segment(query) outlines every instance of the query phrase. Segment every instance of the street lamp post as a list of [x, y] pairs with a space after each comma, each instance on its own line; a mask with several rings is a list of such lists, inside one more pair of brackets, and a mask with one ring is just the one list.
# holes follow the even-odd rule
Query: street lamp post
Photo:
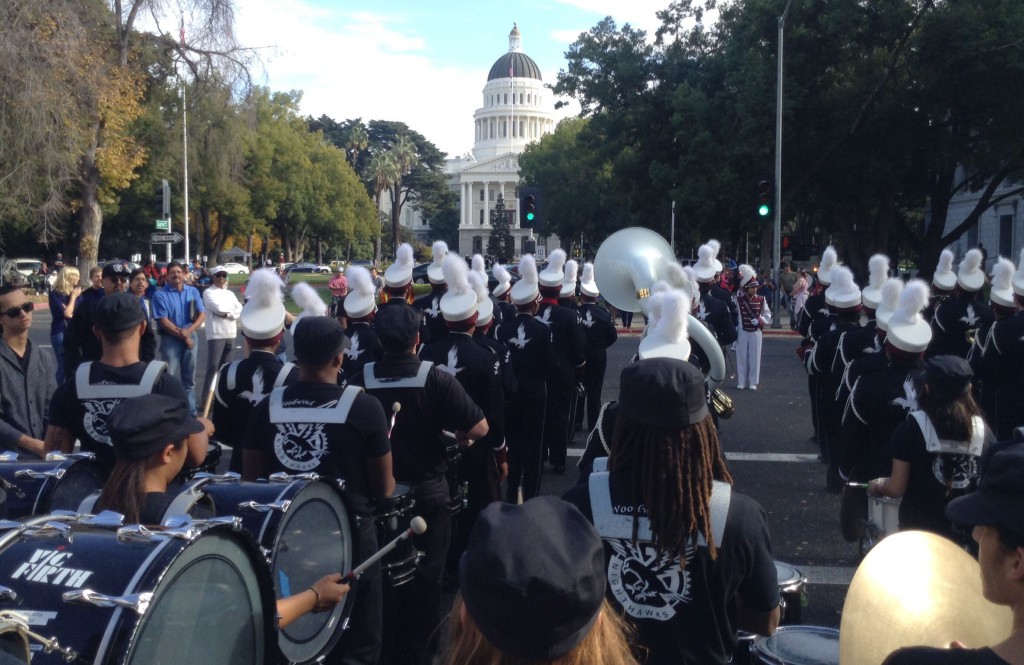
[[772, 324], [772, 328], [781, 328], [781, 282], [780, 278], [781, 258], [781, 208], [782, 136], [784, 33], [785, 25], [793, 0], [788, 0], [784, 10], [778, 21], [776, 126], [774, 201], [773, 256], [773, 274], [776, 287], [775, 289], [773, 306], [775, 313]]

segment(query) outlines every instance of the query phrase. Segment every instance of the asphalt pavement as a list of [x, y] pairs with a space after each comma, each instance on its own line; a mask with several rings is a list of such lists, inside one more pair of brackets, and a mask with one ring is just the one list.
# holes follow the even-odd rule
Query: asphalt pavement
[[[766, 335], [763, 346], [762, 379], [758, 391], [736, 390], [734, 380], [723, 385], [736, 404], [735, 416], [721, 423], [721, 439], [737, 489], [757, 500], [767, 512], [775, 558], [799, 569], [807, 579], [807, 605], [802, 609], [802, 624], [839, 628], [843, 600], [859, 559], [858, 545], [844, 542], [838, 530], [839, 497], [825, 491], [825, 467], [816, 461], [818, 450], [812, 436], [806, 374], [794, 353], [799, 340], [791, 336]], [[617, 398], [620, 370], [632, 360], [639, 342], [639, 334], [623, 334], [610, 350], [602, 399], [606, 401]], [[564, 475], [556, 475], [546, 465], [541, 487], [542, 493], [560, 495], [578, 481], [574, 465], [585, 444], [586, 432], [578, 432], [570, 450], [570, 465]], [[50, 313], [44, 309], [35, 311], [31, 337], [34, 345], [49, 347]], [[206, 366], [206, 339], [201, 330], [197, 378], [201, 382]], [[235, 358], [242, 358], [241, 337], [235, 349]]]

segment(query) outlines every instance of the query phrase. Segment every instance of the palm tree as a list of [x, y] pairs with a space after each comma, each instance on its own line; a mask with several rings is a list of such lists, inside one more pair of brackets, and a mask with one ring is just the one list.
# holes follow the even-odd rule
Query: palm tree
[[391, 156], [397, 171], [396, 177], [390, 182], [391, 194], [391, 218], [393, 246], [397, 249], [400, 237], [400, 214], [405, 201], [402, 195], [402, 178], [410, 173], [418, 161], [419, 155], [415, 144], [407, 135], [400, 135], [397, 139], [389, 152]]
[[361, 123], [351, 125], [345, 144], [346, 153], [353, 168], [358, 168], [360, 155], [369, 146], [369, 137], [365, 126]]
[[381, 201], [383, 192], [391, 187], [392, 182], [399, 177], [399, 171], [391, 151], [372, 153], [367, 164], [367, 177], [373, 182], [374, 197], [378, 218], [378, 232], [375, 241], [375, 263], [379, 263], [381, 258]]

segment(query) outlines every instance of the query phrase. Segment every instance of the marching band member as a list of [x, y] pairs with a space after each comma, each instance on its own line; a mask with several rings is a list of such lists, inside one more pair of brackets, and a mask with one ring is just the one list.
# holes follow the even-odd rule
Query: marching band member
[[431, 292], [416, 299], [412, 304], [424, 314], [424, 329], [421, 334], [423, 344], [427, 344], [443, 337], [447, 332], [446, 324], [440, 309], [440, 302], [447, 290], [443, 268], [446, 258], [449, 254], [448, 245], [443, 241], [434, 241], [432, 248], [432, 261], [427, 270], [427, 274], [431, 287]]
[[505, 321], [510, 320], [516, 315], [516, 309], [511, 300], [511, 275], [503, 265], [495, 264], [492, 272], [498, 283], [494, 288], [491, 295], [495, 304], [495, 323], [492, 328], [492, 336], [496, 334], [497, 330]]
[[412, 246], [407, 243], [402, 243], [396, 251], [395, 261], [388, 267], [384, 274], [384, 286], [381, 290], [381, 304], [391, 306], [402, 304], [410, 305], [413, 301], [412, 273], [414, 261]]
[[351, 343], [345, 351], [346, 356], [343, 368], [343, 377], [351, 376], [362, 370], [367, 363], [380, 360], [383, 355], [380, 343], [373, 325], [377, 310], [374, 285], [369, 271], [361, 266], [352, 266], [348, 272], [349, 293], [346, 297], [344, 307], [348, 325], [345, 332]]
[[934, 315], [937, 307], [948, 300], [956, 286], [956, 273], [951, 269], [955, 256], [949, 249], [943, 249], [940, 254], [936, 269], [932, 277], [931, 288], [932, 293], [928, 307], [925, 311], [924, 316], [931, 326], [934, 322]]
[[988, 305], [980, 300], [980, 293], [985, 284], [986, 278], [982, 264], [983, 256], [979, 249], [971, 249], [966, 254], [958, 269], [954, 291], [947, 301], [937, 307], [932, 324], [933, 338], [927, 352], [928, 357], [939, 355], [956, 355], [966, 359], [970, 346], [968, 339], [969, 331], [975, 331], [990, 324], [993, 318], [992, 312]]
[[[355, 553], [360, 562], [377, 551], [376, 527], [370, 519], [374, 500], [386, 499], [394, 489], [391, 448], [387, 434], [387, 423], [380, 403], [355, 386], [339, 387], [337, 380], [349, 342], [338, 320], [324, 316], [305, 316], [293, 325], [293, 347], [299, 370], [298, 381], [292, 385], [276, 388], [253, 409], [244, 440], [243, 477], [247, 480], [264, 478], [275, 472], [312, 473], [345, 480], [345, 492], [360, 519], [359, 538]], [[349, 627], [334, 650], [339, 662], [372, 665], [378, 661], [382, 643], [382, 592], [379, 566], [361, 577]]]
[[575, 310], [577, 306], [576, 301], [577, 282], [579, 270], [579, 265], [577, 261], [570, 259], [565, 263], [561, 288], [558, 298], [558, 305]]
[[584, 264], [580, 286], [581, 302], [579, 312], [586, 339], [585, 355], [586, 363], [584, 374], [584, 385], [586, 396], [587, 432], [592, 431], [596, 425], [602, 402], [601, 396], [607, 364], [607, 349], [617, 341], [617, 333], [608, 311], [597, 303], [600, 293], [594, 278], [594, 264], [589, 262]]
[[737, 389], [743, 389], [749, 386], [750, 391], [757, 390], [760, 376], [761, 352], [763, 340], [763, 327], [771, 323], [771, 312], [765, 298], [756, 294], [760, 284], [755, 271], [751, 266], [744, 264], [739, 267], [741, 292], [737, 296], [738, 319], [737, 359]]
[[281, 362], [275, 351], [284, 336], [286, 313], [279, 279], [271, 269], [260, 269], [251, 274], [247, 289], [248, 298], [238, 319], [247, 351], [244, 359], [233, 362], [221, 368], [216, 387], [212, 413], [212, 419], [221, 442], [233, 448], [228, 470], [238, 473], [242, 472], [243, 442], [254, 408], [275, 388], [294, 383], [298, 377], [298, 370], [292, 362]]
[[1021, 388], [1021, 378], [1024, 374], [1024, 348], [1021, 341], [1024, 336], [1024, 313], [1021, 309], [1024, 304], [1024, 250], [1022, 250], [1020, 262], [1011, 280], [1012, 300], [1017, 309], [1015, 314], [993, 326], [993, 333], [983, 351], [979, 372], [986, 396], [991, 395], [993, 410], [987, 412], [999, 441], [1009, 439], [1016, 428], [1024, 424], [1024, 392]]
[[[811, 352], [818, 337], [831, 327], [831, 321], [825, 298], [824, 291], [831, 283], [831, 274], [838, 261], [836, 250], [830, 245], [823, 251], [818, 269], [814, 276], [814, 284], [808, 289], [809, 295], [804, 302], [804, 306], [798, 313], [797, 330], [803, 338], [797, 354], [805, 365], [809, 364]], [[816, 441], [820, 436], [820, 425], [818, 421], [818, 409], [817, 405], [818, 393], [816, 377], [808, 372], [808, 388], [811, 406], [812, 424]]]
[[876, 312], [881, 302], [881, 288], [890, 274], [890, 258], [882, 254], [875, 254], [869, 260], [869, 283], [861, 291], [862, 310], [866, 317], [866, 324], [850, 329], [842, 335], [833, 371], [843, 374], [850, 363], [868, 353], [874, 353], [881, 350], [876, 333]]
[[[715, 285], [715, 277], [721, 270], [721, 266], [715, 259], [716, 250], [711, 244], [704, 244], [698, 250], [698, 260], [692, 268], [700, 290], [699, 304], [695, 316], [713, 331], [726, 359], [730, 359], [730, 348], [737, 340], [737, 313], [726, 303], [712, 295], [712, 289]], [[736, 375], [733, 367], [730, 373]]]
[[[1014, 317], [1018, 309], [1012, 286], [1013, 275], [1016, 269], [1011, 260], [1000, 256], [992, 268], [989, 304], [993, 314], [993, 319], [976, 329], [966, 358], [974, 373], [978, 402], [983, 412], [989, 415], [994, 424], [997, 410], [995, 405], [996, 382], [986, 382], [982, 368], [982, 363], [985, 352], [990, 344], [994, 342], [998, 329], [1007, 325], [1013, 326]], [[999, 355], [997, 350], [994, 355]]]

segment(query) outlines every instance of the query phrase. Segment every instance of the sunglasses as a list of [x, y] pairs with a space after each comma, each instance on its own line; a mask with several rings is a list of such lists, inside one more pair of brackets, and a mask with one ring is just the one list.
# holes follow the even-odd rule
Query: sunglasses
[[216, 278], [227, 278], [229, 274], [225, 273], [218, 273], [213, 276]]
[[27, 314], [33, 311], [35, 307], [34, 303], [30, 302], [25, 302], [20, 306], [12, 307], [2, 312], [5, 315], [10, 318], [17, 318], [23, 313]]
[[118, 275], [116, 276], [110, 276], [106, 278], [111, 280], [112, 282], [119, 283], [127, 283], [129, 280], [128, 276]]

